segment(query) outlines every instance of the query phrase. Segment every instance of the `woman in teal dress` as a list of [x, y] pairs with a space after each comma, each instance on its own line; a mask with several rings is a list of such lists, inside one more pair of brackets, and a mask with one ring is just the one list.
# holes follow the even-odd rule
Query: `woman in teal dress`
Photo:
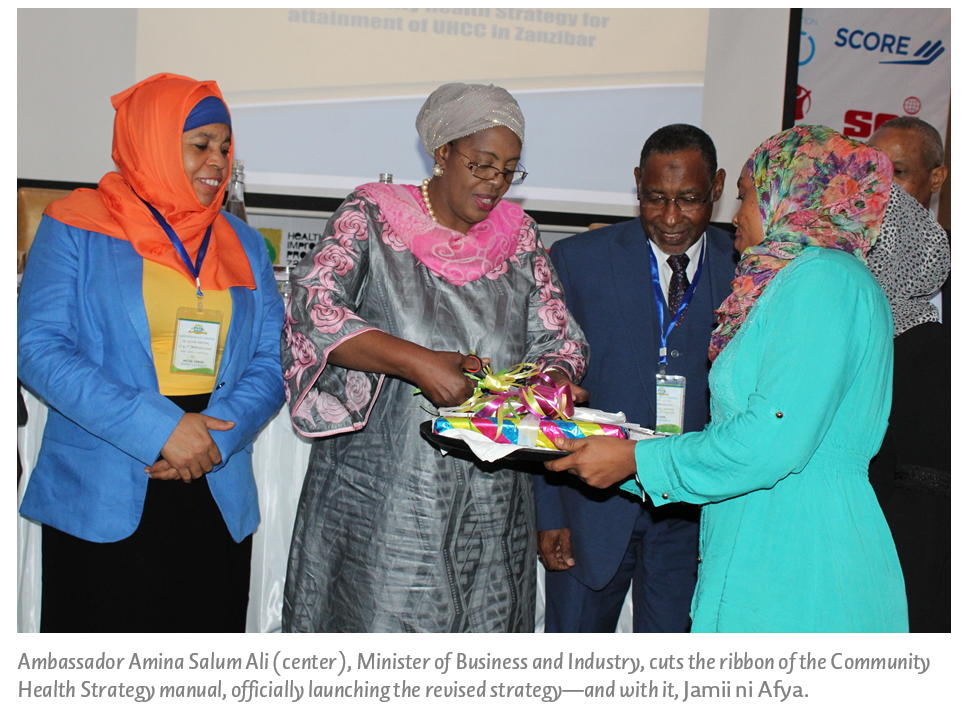
[[903, 578], [891, 535], [867, 478], [868, 463], [881, 445], [891, 404], [892, 322], [887, 299], [865, 264], [865, 254], [877, 238], [891, 188], [892, 168], [885, 155], [824, 127], [798, 126], [766, 141], [749, 159], [737, 185], [742, 205], [735, 218], [737, 248], [742, 254], [731, 294], [721, 306], [710, 349], [711, 422], [704, 431], [636, 443], [607, 437], [561, 443], [575, 454], [547, 464], [547, 469], [575, 473], [592, 486], [608, 486], [623, 480], [622, 488], [655, 503], [682, 502], [702, 505], [699, 578], [692, 604], [693, 631], [836, 632], [907, 631], [907, 617]]

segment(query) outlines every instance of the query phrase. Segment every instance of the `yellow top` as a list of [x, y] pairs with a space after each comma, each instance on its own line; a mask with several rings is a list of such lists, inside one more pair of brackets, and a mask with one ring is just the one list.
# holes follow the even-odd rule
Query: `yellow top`
[[[150, 331], [152, 352], [161, 395], [170, 396], [192, 395], [210, 393], [214, 390], [216, 375], [189, 373], [172, 373], [171, 369], [177, 312], [180, 307], [197, 308], [196, 288], [183, 274], [168, 267], [145, 259], [143, 271], [143, 294]], [[219, 310], [223, 315], [218, 344], [218, 365], [221, 358], [229, 327], [232, 311], [232, 298], [229, 290], [219, 291], [204, 290], [202, 281], [203, 301], [204, 310]]]

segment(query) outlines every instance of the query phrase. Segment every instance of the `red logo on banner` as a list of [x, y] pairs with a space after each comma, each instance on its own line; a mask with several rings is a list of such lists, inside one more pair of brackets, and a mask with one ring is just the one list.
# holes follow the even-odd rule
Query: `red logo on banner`
[[811, 91], [799, 85], [797, 86], [796, 105], [796, 112], [795, 119], [800, 120], [804, 119], [805, 114], [809, 111], [811, 103]]
[[912, 96], [904, 100], [903, 108], [906, 113], [910, 115], [915, 115], [921, 110], [921, 101], [917, 98]]
[[844, 121], [845, 126], [843, 132], [845, 136], [861, 139], [866, 139], [885, 122], [898, 116], [897, 115], [885, 113], [879, 113], [875, 115], [871, 111], [849, 110], [845, 112]]

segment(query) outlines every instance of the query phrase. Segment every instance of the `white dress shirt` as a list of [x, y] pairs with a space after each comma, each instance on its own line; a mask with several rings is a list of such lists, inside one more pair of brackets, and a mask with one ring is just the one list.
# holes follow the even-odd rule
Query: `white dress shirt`
[[[664, 302], [668, 302], [668, 289], [673, 272], [668, 262], [669, 254], [664, 253], [651, 239], [650, 245], [657, 261], [657, 265]], [[705, 232], [691, 247], [684, 252], [689, 258], [686, 272], [688, 281], [691, 285], [698, 267], [701, 251], [705, 244]]]

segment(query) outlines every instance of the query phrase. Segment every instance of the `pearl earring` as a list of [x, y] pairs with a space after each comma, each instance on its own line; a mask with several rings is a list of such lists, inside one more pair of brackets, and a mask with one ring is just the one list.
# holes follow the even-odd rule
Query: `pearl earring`
[[421, 186], [421, 195], [427, 211], [433, 221], [437, 222], [437, 217], [434, 212], [428, 192], [428, 187], [430, 183], [430, 179], [424, 179]]
[[437, 163], [433, 167], [433, 173], [435, 177], [440, 177], [443, 175], [444, 171], [443, 167]]

